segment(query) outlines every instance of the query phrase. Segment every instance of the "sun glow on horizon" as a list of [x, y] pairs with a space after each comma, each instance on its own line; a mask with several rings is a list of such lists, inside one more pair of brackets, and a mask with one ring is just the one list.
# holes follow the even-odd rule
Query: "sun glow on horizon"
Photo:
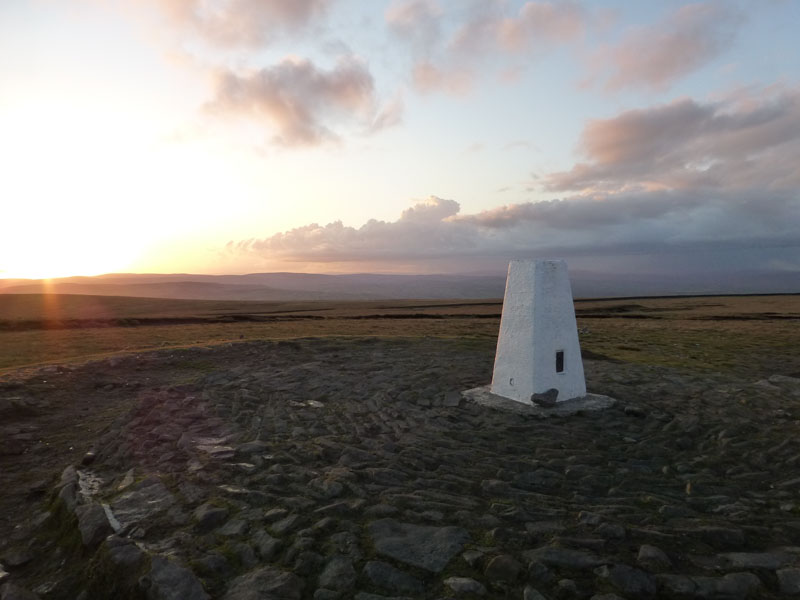
[[[83, 243], [73, 240], [65, 247], [61, 238], [53, 246], [16, 248], [13, 253], [6, 250], [1, 253], [11, 258], [8, 264], [0, 264], [0, 279], [49, 279], [74, 276], [91, 276], [123, 271], [133, 262], [131, 253], [123, 248], [114, 247], [96, 248], [93, 240], [83, 239]], [[55, 247], [58, 242], [62, 244], [60, 248]]]

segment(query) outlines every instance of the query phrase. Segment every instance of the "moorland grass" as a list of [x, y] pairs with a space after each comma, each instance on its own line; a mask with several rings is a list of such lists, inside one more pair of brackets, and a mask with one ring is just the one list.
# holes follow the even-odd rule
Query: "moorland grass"
[[[242, 340], [317, 337], [450, 337], [485, 344], [490, 352], [499, 328], [501, 300], [465, 301], [281, 302], [218, 302], [84, 296], [0, 295], [0, 373], [24, 366], [89, 360], [120, 353], [223, 343]], [[615, 300], [580, 300], [576, 302], [582, 348], [590, 353], [628, 362], [661, 365], [691, 370], [750, 371], [755, 375], [777, 373], [800, 376], [800, 295], [650, 298]], [[150, 317], [211, 317], [208, 322], [146, 325]], [[255, 316], [276, 315], [285, 320], [217, 322], [218, 315]], [[37, 323], [43, 328], [13, 329], [22, 321]], [[146, 324], [113, 326], [128, 318]], [[86, 319], [69, 325], [67, 319]]]

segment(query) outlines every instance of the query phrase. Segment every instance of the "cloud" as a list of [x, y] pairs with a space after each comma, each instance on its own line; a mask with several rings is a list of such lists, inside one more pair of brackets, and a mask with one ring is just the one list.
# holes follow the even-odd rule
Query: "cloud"
[[397, 93], [395, 96], [381, 106], [369, 127], [369, 132], [376, 132], [388, 128], [396, 126], [402, 123], [404, 110], [404, 101], [402, 93]]
[[576, 2], [565, 1], [556, 3], [544, 2], [526, 2], [521, 8], [517, 16], [513, 18], [504, 18], [498, 23], [497, 36], [500, 43], [506, 48], [517, 51], [525, 49], [533, 43], [545, 40], [550, 43], [559, 43], [577, 39], [583, 34], [587, 24], [588, 16], [582, 6]]
[[545, 188], [551, 191], [614, 192], [636, 189], [788, 189], [799, 189], [800, 178], [795, 158], [800, 155], [800, 88], [773, 88], [764, 90], [745, 90], [717, 102], [701, 103], [687, 98], [650, 108], [626, 111], [610, 119], [589, 121], [582, 133], [579, 148], [589, 161], [578, 164], [568, 171], [552, 173], [545, 178]]
[[443, 11], [434, 0], [402, 0], [395, 2], [388, 7], [385, 13], [385, 19], [388, 26], [394, 33], [410, 42], [414, 47], [416, 52], [423, 54], [430, 53], [439, 41], [441, 33], [441, 19]]
[[705, 65], [722, 53], [731, 44], [743, 19], [735, 7], [721, 2], [708, 2], [682, 6], [653, 25], [634, 28], [615, 45], [601, 48], [590, 61], [593, 72], [603, 74], [598, 78], [606, 79], [605, 87], [610, 90], [640, 86], [660, 90], [666, 89], [671, 83]]
[[332, 0], [216, 0], [212, 3], [201, 0], [159, 0], [154, 4], [165, 13], [171, 22], [190, 29], [207, 41], [220, 46], [234, 46], [257, 47], [270, 42], [276, 36], [289, 32], [294, 32], [310, 25], [323, 16]]
[[338, 139], [338, 135], [331, 129], [331, 123], [356, 119], [367, 131], [398, 124], [402, 110], [402, 102], [391, 103], [376, 115], [373, 79], [365, 65], [352, 58], [342, 59], [330, 70], [319, 69], [314, 63], [304, 59], [287, 58], [276, 65], [241, 75], [228, 70], [217, 71], [214, 98], [208, 105], [209, 111], [216, 114], [246, 116], [265, 123], [277, 131], [272, 140], [277, 144], [287, 146], [307, 146]]
[[[575, 2], [525, 2], [516, 15], [508, 16], [505, 3], [498, 0], [461, 5], [447, 5], [447, 10], [433, 0], [402, 0], [390, 5], [385, 14], [387, 27], [410, 48], [412, 63], [411, 69], [412, 81], [417, 90], [423, 93], [444, 91], [453, 94], [463, 94], [470, 89], [479, 67], [508, 55], [514, 56], [544, 49], [575, 40], [583, 33], [590, 18], [581, 5]], [[501, 69], [501, 77], [507, 79], [514, 69]]]
[[313, 261], [317, 262], [356, 261], [379, 259], [392, 260], [457, 254], [468, 250], [473, 244], [466, 228], [449, 223], [449, 218], [457, 214], [459, 210], [459, 203], [432, 196], [425, 201], [417, 203], [403, 212], [397, 221], [387, 222], [372, 219], [359, 228], [348, 227], [338, 221], [322, 226], [316, 223], [297, 228], [262, 239], [228, 243], [228, 248], [233, 251], [260, 254], [292, 261]]
[[442, 69], [427, 61], [420, 61], [413, 67], [412, 76], [412, 81], [417, 91], [424, 93], [439, 92], [443, 91], [455, 95], [462, 95], [469, 91], [472, 85], [473, 74], [467, 69], [452, 68], [448, 70]]
[[633, 254], [655, 255], [682, 253], [692, 256], [699, 248], [728, 252], [741, 249], [780, 248], [772, 260], [794, 256], [800, 246], [800, 199], [795, 191], [748, 190], [698, 193], [680, 190], [661, 190], [617, 194], [604, 197], [574, 196], [559, 200], [510, 204], [474, 214], [461, 214], [458, 202], [433, 196], [405, 210], [396, 221], [370, 220], [358, 229], [337, 221], [326, 225], [312, 224], [260, 239], [230, 242], [227, 247], [230, 253], [272, 260], [323, 264], [367, 264], [384, 268], [394, 263], [420, 266], [433, 259], [452, 259], [450, 263], [465, 271], [482, 259], [503, 259], [533, 256], [586, 256]]

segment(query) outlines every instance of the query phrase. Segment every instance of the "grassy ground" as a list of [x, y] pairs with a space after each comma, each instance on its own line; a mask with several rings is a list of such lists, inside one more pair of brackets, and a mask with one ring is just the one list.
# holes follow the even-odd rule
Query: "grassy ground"
[[[212, 344], [243, 339], [273, 339], [316, 336], [455, 337], [491, 340], [498, 334], [501, 301], [466, 301], [296, 302], [212, 302], [82, 296], [0, 295], [0, 373], [25, 366], [86, 360], [122, 352], [137, 352], [161, 348]], [[800, 296], [782, 296], [633, 299], [575, 302], [583, 350], [624, 361], [664, 365], [696, 370], [741, 371], [758, 366], [758, 370], [800, 376]]]

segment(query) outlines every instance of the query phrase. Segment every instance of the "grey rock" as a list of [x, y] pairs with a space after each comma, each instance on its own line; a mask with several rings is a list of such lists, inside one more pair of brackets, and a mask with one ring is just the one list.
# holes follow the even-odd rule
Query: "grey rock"
[[192, 567], [203, 576], [220, 577], [227, 577], [231, 572], [231, 567], [225, 557], [215, 552], [212, 552], [196, 560], [191, 563]]
[[588, 537], [558, 536], [554, 536], [551, 541], [554, 543], [566, 545], [571, 547], [582, 548], [594, 551], [602, 550], [606, 545], [606, 540], [602, 538]]
[[235, 448], [235, 455], [242, 457], [247, 457], [253, 454], [259, 454], [268, 450], [269, 446], [266, 442], [259, 440], [253, 440], [255, 441], [246, 442], [239, 445]]
[[320, 589], [315, 590], [313, 598], [316, 600], [340, 600], [342, 597], [342, 593], [336, 591], [323, 588], [318, 588]]
[[538, 521], [534, 522], [528, 522], [525, 524], [525, 528], [528, 534], [533, 537], [548, 537], [552, 534], [562, 532], [565, 528], [563, 523], [556, 521]]
[[462, 553], [462, 557], [465, 562], [470, 566], [476, 569], [485, 556], [485, 553], [479, 550], [470, 549]]
[[484, 570], [484, 574], [490, 582], [495, 582], [514, 583], [517, 579], [523, 567], [514, 557], [504, 554], [493, 558], [488, 562]]
[[457, 595], [471, 594], [481, 596], [486, 595], [486, 588], [479, 582], [471, 578], [463, 577], [450, 577], [444, 580], [444, 584], [452, 590]]
[[391, 597], [369, 593], [364, 592], [360, 592], [355, 595], [354, 600], [415, 600], [410, 597]]
[[357, 468], [368, 466], [372, 466], [375, 462], [376, 457], [372, 453], [353, 447], [349, 447], [344, 450], [338, 461], [340, 465]]
[[271, 566], [264, 566], [238, 577], [232, 581], [222, 600], [300, 600], [305, 586], [303, 580], [293, 573], [283, 571]]
[[743, 600], [753, 595], [762, 585], [760, 579], [752, 573], [743, 572], [728, 574], [722, 577], [694, 577], [693, 580], [697, 587], [695, 593], [697, 597], [704, 599], [711, 599], [722, 598], [726, 600]]
[[606, 539], [622, 540], [626, 538], [626, 529], [622, 525], [615, 523], [607, 523], [609, 522], [600, 524], [595, 530], [595, 534], [596, 534]]
[[252, 547], [248, 544], [243, 542], [236, 542], [232, 547], [235, 552], [242, 566], [249, 569], [255, 567], [259, 562]]
[[527, 551], [522, 554], [527, 560], [536, 560], [548, 566], [576, 569], [584, 569], [593, 568], [601, 565], [604, 561], [595, 555], [587, 552], [576, 550], [551, 546], [546, 546], [536, 549]]
[[326, 505], [319, 508], [314, 511], [316, 513], [325, 515], [342, 516], [350, 516], [360, 514], [362, 506], [367, 502], [360, 498], [352, 500], [341, 501]]
[[314, 523], [311, 528], [311, 531], [315, 533], [322, 533], [330, 531], [336, 527], [336, 520], [331, 517], [323, 517], [323, 518]]
[[209, 600], [210, 596], [205, 591], [202, 585], [192, 571], [160, 556], [156, 556], [152, 559], [149, 577], [150, 583], [146, 593], [148, 600]]
[[4, 583], [0, 588], [0, 600], [40, 600], [40, 597], [36, 594], [26, 589], [11, 583]]
[[255, 532], [252, 536], [252, 540], [257, 550], [259, 555], [264, 561], [269, 562], [274, 558], [281, 544], [280, 540], [273, 537], [262, 529]]
[[398, 513], [398, 509], [396, 507], [386, 504], [377, 504], [367, 508], [367, 509], [363, 511], [364, 516], [372, 518], [380, 518], [393, 516]]
[[489, 496], [496, 497], [508, 494], [510, 487], [509, 483], [507, 482], [495, 479], [487, 479], [481, 481], [480, 486], [483, 493]]
[[458, 527], [443, 527], [423, 526], [399, 522], [390, 518], [375, 521], [369, 525], [369, 531], [375, 548], [378, 553], [403, 563], [418, 567], [434, 573], [440, 573], [454, 556], [462, 550], [464, 545], [469, 539], [469, 534], [465, 529]]
[[532, 394], [530, 400], [535, 404], [546, 408], [555, 407], [559, 393], [558, 389], [554, 388], [550, 388], [544, 392]]
[[107, 538], [106, 545], [110, 559], [116, 566], [127, 571], [135, 571], [143, 564], [146, 553], [131, 540], [120, 538], [114, 535]]
[[660, 574], [655, 576], [657, 587], [662, 595], [668, 598], [693, 598], [697, 586], [693, 579], [687, 576], [674, 574]]
[[324, 500], [331, 500], [341, 495], [344, 490], [344, 486], [338, 481], [321, 477], [310, 480], [308, 483], [309, 492], [314, 495], [314, 496]]
[[194, 517], [196, 521], [196, 526], [199, 531], [209, 531], [217, 527], [225, 521], [228, 515], [228, 509], [215, 506], [209, 503], [204, 503], [197, 508], [194, 512]]
[[605, 593], [601, 594], [595, 594], [591, 596], [590, 600], [625, 600], [624, 598], [616, 594], [612, 593]]
[[77, 504], [77, 498], [78, 486], [77, 482], [71, 482], [62, 486], [58, 494], [58, 498], [64, 502], [64, 504], [69, 512], [73, 512]]
[[788, 568], [784, 569], [781, 569], [776, 572], [781, 593], [788, 596], [796, 596], [800, 595], [800, 568]]
[[244, 535], [248, 530], [249, 526], [247, 522], [241, 519], [231, 519], [216, 531], [219, 535], [230, 537], [236, 537]]
[[78, 527], [80, 532], [83, 545], [90, 548], [93, 548], [100, 544], [107, 536], [113, 533], [113, 529], [108, 521], [105, 511], [101, 505], [92, 502], [92, 504], [79, 506], [75, 508], [75, 513], [78, 518]]
[[741, 548], [745, 543], [746, 539], [744, 533], [741, 529], [710, 526], [703, 526], [690, 529], [676, 531], [687, 534], [697, 538], [708, 544], [712, 547], [720, 549], [732, 549]]
[[753, 569], [765, 569], [772, 570], [791, 565], [795, 559], [794, 555], [784, 552], [745, 553], [745, 552], [720, 553], [719, 558], [723, 559], [726, 568], [746, 570]]
[[532, 582], [538, 582], [547, 583], [551, 582], [554, 578], [552, 571], [544, 564], [537, 560], [531, 560], [528, 566], [528, 580]]
[[335, 556], [328, 561], [318, 579], [318, 585], [321, 587], [342, 592], [347, 592], [353, 589], [356, 579], [356, 573], [351, 560], [343, 556]]
[[623, 594], [639, 598], [650, 598], [656, 595], [656, 581], [653, 576], [645, 572], [623, 564], [616, 564], [612, 565], [605, 565], [595, 570], [595, 573], [598, 577], [607, 581]]
[[443, 394], [442, 402], [442, 406], [450, 408], [456, 407], [460, 404], [462, 397], [460, 391], [448, 391]]
[[524, 490], [537, 491], [551, 488], [558, 484], [563, 478], [562, 474], [549, 469], [540, 468], [533, 471], [526, 471], [519, 474], [514, 478], [513, 485], [516, 487]]
[[265, 522], [270, 523], [278, 521], [284, 518], [289, 514], [288, 510], [284, 508], [277, 507], [269, 510], [264, 513], [263, 518]]
[[600, 514], [588, 511], [581, 511], [578, 515], [578, 523], [593, 526], [597, 526], [603, 521], [603, 517]]
[[318, 553], [311, 551], [303, 551], [298, 553], [292, 568], [295, 573], [304, 576], [309, 576], [318, 573], [325, 562], [325, 557]]
[[639, 418], [644, 418], [646, 415], [646, 411], [642, 408], [638, 406], [634, 405], [626, 405], [623, 412], [627, 415], [632, 416]]
[[523, 591], [523, 600], [548, 600], [545, 596], [536, 589], [530, 585], [526, 585]]
[[272, 531], [278, 535], [282, 535], [287, 533], [293, 529], [296, 526], [300, 516], [295, 514], [291, 514], [278, 521], [273, 523], [271, 526]]
[[134, 475], [134, 469], [129, 469], [125, 474], [120, 482], [117, 486], [117, 491], [123, 491], [131, 486], [135, 482]]
[[640, 565], [652, 571], [664, 571], [671, 568], [672, 564], [669, 558], [660, 548], [651, 545], [643, 544], [639, 550], [637, 560]]
[[21, 396], [9, 397], [0, 398], [0, 415], [3, 419], [15, 417], [28, 417], [37, 415], [39, 412], [33, 402]]
[[4, 562], [8, 567], [15, 568], [23, 566], [32, 561], [35, 557], [34, 553], [30, 550], [25, 549], [21, 550], [14, 550], [5, 554], [2, 558]]
[[167, 511], [175, 505], [177, 501], [175, 497], [158, 478], [149, 477], [127, 491], [113, 501], [110, 506], [114, 516], [123, 528], [148, 520], [157, 515]]
[[0, 584], [4, 583], [10, 577], [10, 573], [7, 572], [1, 562], [0, 564]]
[[380, 561], [368, 561], [364, 567], [363, 572], [364, 576], [374, 585], [383, 589], [390, 593], [405, 593], [419, 595], [424, 592], [424, 585], [419, 579], [384, 562]]
[[565, 600], [578, 597], [578, 589], [577, 584], [574, 580], [565, 578], [558, 581], [556, 585], [556, 590], [555, 592], [557, 597]]
[[329, 542], [334, 552], [350, 557], [355, 562], [360, 561], [363, 557], [363, 553], [360, 546], [358, 537], [350, 531], [343, 531], [330, 535]]

